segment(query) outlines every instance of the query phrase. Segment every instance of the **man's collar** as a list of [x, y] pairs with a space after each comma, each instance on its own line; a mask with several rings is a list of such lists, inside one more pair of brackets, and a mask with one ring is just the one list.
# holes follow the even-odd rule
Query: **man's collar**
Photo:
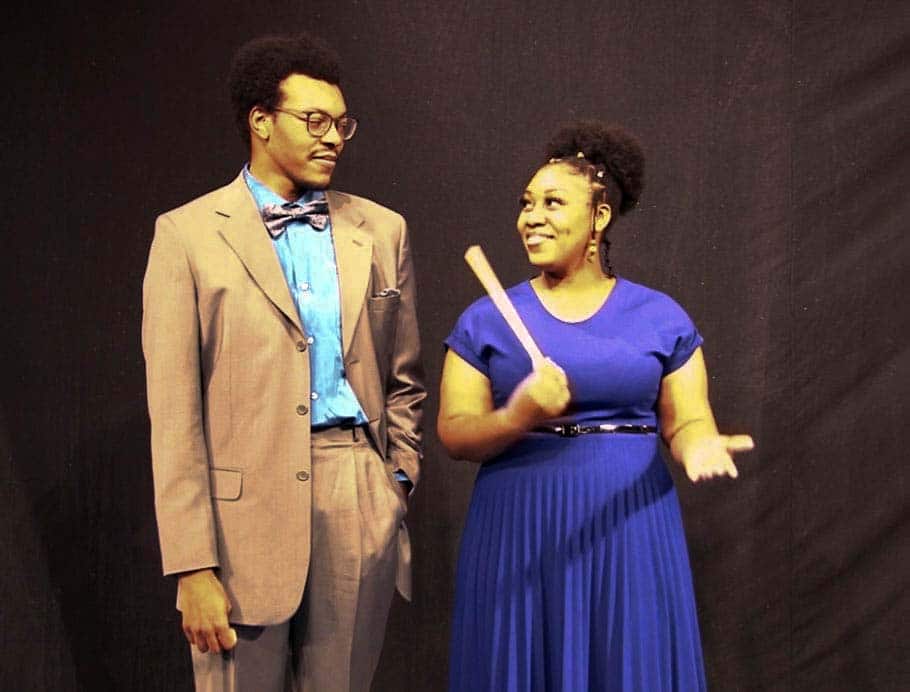
[[[265, 205], [270, 204], [280, 205], [289, 204], [288, 200], [284, 199], [252, 174], [249, 168], [249, 164], [245, 164], [242, 171], [243, 177], [256, 203], [257, 207], [261, 210]], [[294, 203], [301, 205], [317, 200], [325, 199], [325, 190], [305, 190], [301, 195]]]

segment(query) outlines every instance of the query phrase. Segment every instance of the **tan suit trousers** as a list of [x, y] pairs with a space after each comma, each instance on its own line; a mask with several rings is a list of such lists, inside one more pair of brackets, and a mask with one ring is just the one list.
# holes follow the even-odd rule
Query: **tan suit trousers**
[[292, 619], [282, 624], [264, 627], [235, 625], [239, 641], [233, 650], [224, 654], [203, 654], [191, 646], [197, 692], [368, 692], [379, 659], [390, 605], [395, 589], [399, 527], [407, 507], [395, 481], [362, 428], [347, 429], [333, 428], [312, 433], [312, 550], [309, 573], [302, 601]]

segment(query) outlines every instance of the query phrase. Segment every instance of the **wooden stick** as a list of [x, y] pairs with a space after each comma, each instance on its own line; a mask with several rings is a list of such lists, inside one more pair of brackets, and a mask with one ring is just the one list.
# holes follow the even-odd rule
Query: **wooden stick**
[[475, 245], [468, 248], [464, 256], [465, 260], [473, 271], [506, 322], [512, 330], [529, 356], [535, 368], [545, 358], [522, 321], [499, 281], [480, 246]]

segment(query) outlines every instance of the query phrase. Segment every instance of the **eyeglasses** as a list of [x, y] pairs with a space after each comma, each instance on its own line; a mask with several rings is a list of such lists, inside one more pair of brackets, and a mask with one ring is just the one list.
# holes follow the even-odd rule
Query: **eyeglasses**
[[321, 137], [327, 134], [334, 123], [334, 125], [339, 135], [343, 140], [350, 140], [356, 132], [358, 121], [354, 116], [344, 115], [336, 119], [332, 118], [329, 114], [318, 110], [307, 112], [298, 112], [277, 107], [273, 110], [288, 114], [306, 123], [308, 133], [314, 137]]

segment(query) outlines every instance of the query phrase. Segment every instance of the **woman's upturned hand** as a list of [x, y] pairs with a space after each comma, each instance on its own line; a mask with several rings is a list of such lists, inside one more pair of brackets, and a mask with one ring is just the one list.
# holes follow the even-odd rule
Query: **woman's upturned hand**
[[551, 360], [546, 359], [518, 385], [510, 397], [506, 405], [509, 419], [520, 429], [528, 430], [547, 420], [558, 416], [564, 412], [569, 403], [571, 397], [565, 372]]
[[751, 437], [747, 435], [726, 435], [718, 434], [707, 436], [694, 440], [686, 446], [682, 460], [683, 465], [690, 480], [696, 482], [725, 475], [735, 478], [739, 475], [731, 454], [737, 452], [748, 451], [754, 448], [754, 443]]

